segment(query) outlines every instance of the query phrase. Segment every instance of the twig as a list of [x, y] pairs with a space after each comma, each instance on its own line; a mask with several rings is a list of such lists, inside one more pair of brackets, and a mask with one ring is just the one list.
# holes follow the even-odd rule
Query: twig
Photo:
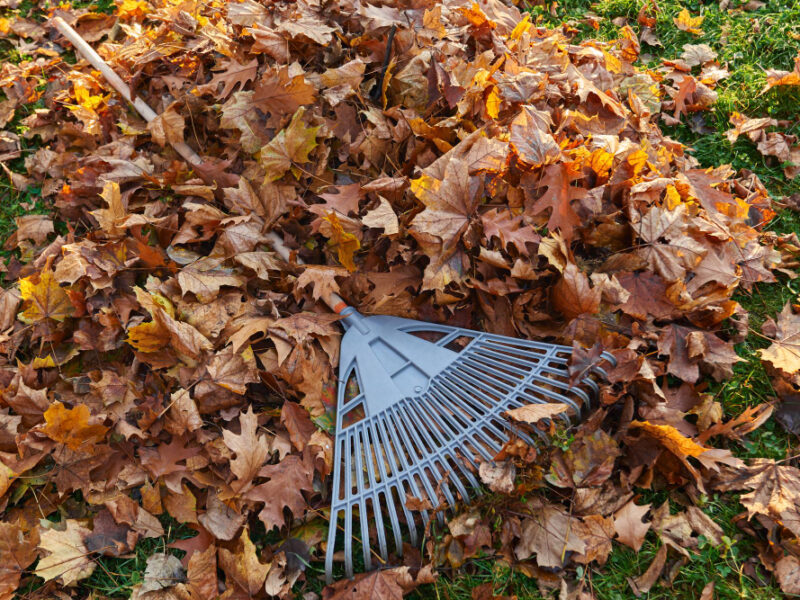
[[391, 55], [393, 40], [397, 27], [396, 25], [392, 25], [388, 36], [383, 64], [376, 84], [370, 92], [370, 97], [374, 102], [378, 102], [382, 96], [384, 79], [391, 59]]

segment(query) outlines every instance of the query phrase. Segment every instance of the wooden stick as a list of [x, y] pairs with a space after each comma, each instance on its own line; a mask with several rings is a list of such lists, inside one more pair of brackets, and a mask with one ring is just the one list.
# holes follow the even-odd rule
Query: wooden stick
[[[158, 115], [145, 101], [138, 97], [132, 98], [129, 87], [80, 35], [60, 17], [54, 17], [53, 22], [54, 26], [71, 42], [84, 58], [98, 70], [117, 92], [133, 105], [136, 110], [148, 123], [154, 120]], [[201, 165], [204, 161], [195, 151], [184, 142], [171, 143], [175, 151], [194, 167]], [[267, 236], [276, 252], [286, 261], [290, 263], [291, 254], [281, 238], [273, 232], [269, 232]], [[329, 297], [323, 297], [324, 302], [336, 313], [340, 313], [348, 307], [347, 303], [337, 294], [331, 293]], [[303, 265], [303, 261], [296, 259], [297, 263]]]
[[[138, 97], [133, 99], [129, 87], [116, 73], [76, 31], [60, 17], [54, 17], [53, 23], [60, 33], [66, 37], [86, 60], [99, 71], [113, 88], [129, 102], [133, 105], [136, 110], [148, 123], [157, 118], [157, 114], [145, 101]], [[175, 151], [194, 167], [201, 165], [204, 161], [193, 149], [184, 142], [171, 143]]]

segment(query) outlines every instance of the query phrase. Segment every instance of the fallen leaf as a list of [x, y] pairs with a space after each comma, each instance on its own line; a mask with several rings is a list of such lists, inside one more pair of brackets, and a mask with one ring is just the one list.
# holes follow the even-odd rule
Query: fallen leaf
[[73, 519], [67, 519], [62, 525], [64, 530], [59, 530], [57, 525], [42, 531], [39, 547], [44, 553], [33, 573], [47, 581], [59, 578], [63, 586], [70, 586], [81, 580], [91, 576], [97, 565], [91, 558], [83, 540], [92, 533]]
[[650, 509], [651, 505], [637, 505], [631, 500], [621, 509], [614, 514], [614, 525], [617, 535], [617, 540], [637, 551], [641, 548], [646, 534], [649, 530], [651, 526], [650, 522], [643, 522], [642, 518], [647, 514]]

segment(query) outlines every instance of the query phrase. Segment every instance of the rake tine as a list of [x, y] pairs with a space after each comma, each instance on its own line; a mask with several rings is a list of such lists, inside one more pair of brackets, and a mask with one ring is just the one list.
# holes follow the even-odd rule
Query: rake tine
[[[485, 415], [475, 415], [475, 420], [469, 424], [462, 435], [462, 439], [472, 432], [478, 435], [483, 441], [483, 445], [476, 445], [476, 448], [484, 460], [491, 460], [492, 456], [486, 450], [484, 445], [489, 447], [495, 454], [500, 451], [501, 447], [497, 445], [492, 439], [485, 435], [478, 427], [485, 418]], [[453, 398], [440, 396], [439, 401], [447, 404], [451, 402], [458, 402]], [[472, 412], [465, 403], [459, 407], [466, 411]], [[460, 400], [464, 399], [456, 392]]]
[[[399, 448], [406, 448], [410, 451], [414, 448], [407, 436], [407, 431], [403, 428], [398, 426], [395, 410], [396, 407], [387, 411], [387, 416], [391, 418], [394, 432], [399, 434], [405, 442], [405, 446], [396, 446]], [[424, 497], [418, 486], [414, 476], [415, 470], [408, 466], [405, 455], [401, 452], [400, 454], [404, 462], [407, 466], [407, 472], [406, 479], [415, 497], [422, 498]], [[426, 522], [428, 519], [427, 510], [422, 510], [422, 517]], [[415, 462], [419, 462], [418, 456], [415, 456]], [[430, 498], [432, 502], [434, 498]]]
[[[432, 471], [436, 480], [440, 480], [444, 476], [439, 474], [430, 458], [423, 458], [420, 460], [421, 467], [419, 474], [420, 479], [428, 495], [429, 499], [434, 506], [438, 505], [438, 499], [434, 490], [431, 486], [430, 477], [426, 471], [426, 467]], [[413, 428], [410, 428], [410, 433], [413, 437], [418, 447], [422, 452], [423, 457], [426, 455], [425, 447], [420, 438], [417, 431]], [[405, 407], [398, 405], [395, 410], [405, 412]], [[443, 521], [443, 515], [437, 512], [437, 517]], [[450, 496], [447, 501], [451, 501]]]
[[[392, 524], [392, 528], [396, 550], [398, 555], [402, 556], [402, 543], [400, 531], [400, 525], [397, 513], [397, 509], [392, 494], [392, 489], [397, 490], [396, 486], [388, 485], [389, 478], [386, 472], [386, 465], [382, 460], [380, 464], [382, 481], [386, 482], [385, 495], [387, 506], [392, 509], [389, 515]], [[399, 473], [399, 469], [397, 465], [393, 451], [391, 447], [391, 442], [386, 432], [383, 418], [377, 420], [373, 425], [376, 430], [376, 436], [380, 441], [380, 447], [389, 464], [390, 469], [393, 477], [397, 477]], [[410, 519], [410, 514], [406, 514], [406, 520]], [[404, 511], [409, 512], [403, 507]]]
[[[371, 436], [374, 442], [373, 449], [378, 467], [381, 484], [384, 489], [384, 497], [388, 510], [391, 506], [391, 511], [389, 514], [392, 525], [393, 532], [397, 531], [398, 525], [391, 499], [391, 489], [387, 484], [388, 477], [386, 472], [385, 453], [386, 453], [384, 441], [378, 432], [375, 421], [368, 424], [371, 432]], [[379, 544], [381, 548], [381, 555], [384, 557], [388, 555], [388, 550], [382, 521], [380, 521], [379, 538]], [[375, 497], [374, 503], [379, 503], [381, 493], [377, 490]], [[395, 545], [398, 545], [398, 537], [395, 532]], [[376, 513], [376, 522], [379, 520]]]

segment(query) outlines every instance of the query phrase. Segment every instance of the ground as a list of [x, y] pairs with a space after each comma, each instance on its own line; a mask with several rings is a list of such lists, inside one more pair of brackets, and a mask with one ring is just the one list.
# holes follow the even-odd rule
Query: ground
[[[723, 133], [730, 128], [729, 117], [735, 111], [751, 117], [768, 116], [788, 121], [782, 131], [800, 135], [800, 121], [796, 118], [800, 87], [786, 87], [759, 94], [765, 83], [764, 69], [791, 69], [800, 44], [800, 5], [790, 0], [772, 0], [743, 7], [739, 0], [715, 2], [660, 0], [656, 33], [664, 46], [643, 46], [643, 60], [654, 65], [680, 55], [683, 44], [707, 43], [718, 53], [720, 64], [727, 64], [732, 76], [718, 86], [719, 98], [713, 109], [703, 114], [705, 127], [693, 131], [686, 125], [666, 129], [670, 135], [687, 145], [703, 166], [731, 165], [735, 169], [750, 169], [759, 176], [775, 200], [800, 192], [800, 177], [791, 182], [784, 177], [780, 164], [762, 156], [744, 135], [732, 146]], [[725, 548], [704, 547], [700, 554], [692, 555], [673, 580], [672, 589], [659, 585], [649, 593], [648, 598], [698, 598], [707, 582], [715, 582], [715, 598], [776, 598], [782, 594], [774, 584], [754, 581], [744, 574], [743, 565], [757, 554], [753, 546], [739, 537], [731, 518], [744, 510], [740, 504], [709, 497], [704, 499], [704, 510], [726, 530]], [[575, 28], [579, 39], [618, 37], [623, 18], [637, 31], [636, 17], [643, 0], [610, 0], [594, 3], [584, 0], [569, 0], [530, 7], [532, 18], [540, 25]], [[495, 593], [522, 598], [541, 597], [536, 581], [498, 567], [489, 559], [474, 559], [458, 571], [416, 591], [413, 598], [471, 599], [472, 590], [479, 584], [493, 581]], [[712, 384], [710, 390], [729, 416], [739, 414], [745, 407], [761, 403], [774, 395], [770, 381], [754, 351], [769, 344], [753, 333], [736, 351], [744, 360], [736, 366], [734, 379], [722, 384]], [[80, 583], [83, 588], [103, 596], [124, 597], [142, 578], [146, 557], [185, 533], [176, 523], [165, 523], [168, 536], [160, 540], [147, 540], [138, 547], [135, 559], [103, 559], [92, 577]], [[617, 545], [606, 566], [577, 573], [589, 580], [597, 598], [610, 600], [634, 597], [627, 579], [641, 574], [651, 562], [659, 545], [652, 533], [639, 553]], [[756, 327], [800, 292], [800, 281], [783, 278], [779, 283], [755, 288], [754, 293], [736, 299], [751, 312]], [[742, 459], [761, 455], [779, 460], [790, 456], [797, 441], [772, 420], [734, 450]], [[48, 210], [36, 201], [37, 189], [18, 191], [5, 179], [0, 185], [0, 239], [5, 239], [12, 230], [15, 216]], [[672, 19], [683, 9], [705, 17], [700, 37], [676, 29]], [[800, 230], [799, 214], [784, 208], [768, 227], [781, 234]], [[24, 173], [23, 158], [8, 164], [11, 169]], [[5, 61], [20, 60], [20, 56], [6, 47]], [[596, 16], [597, 30], [586, 18], [590, 13]], [[24, 2], [17, 10], [26, 11]]]

